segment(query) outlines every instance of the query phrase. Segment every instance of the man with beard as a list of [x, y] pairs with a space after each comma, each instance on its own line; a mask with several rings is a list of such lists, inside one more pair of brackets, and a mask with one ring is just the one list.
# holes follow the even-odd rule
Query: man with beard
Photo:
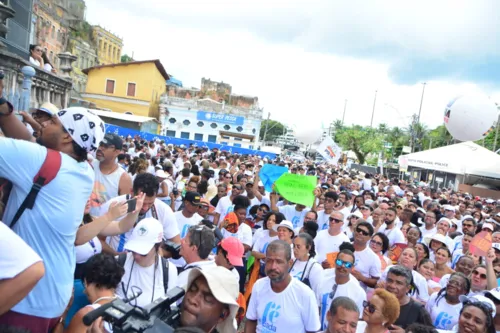
[[91, 207], [91, 214], [96, 215], [99, 210], [99, 206], [111, 199], [118, 196], [130, 193], [132, 186], [132, 181], [130, 176], [117, 162], [117, 158], [123, 147], [123, 141], [120, 136], [113, 133], [107, 133], [104, 138], [100, 143], [96, 153], [96, 160], [93, 161], [93, 166], [95, 173], [95, 179]]
[[[133, 183], [133, 196], [137, 196], [141, 192], [145, 194], [144, 202], [138, 217], [138, 222], [147, 217], [152, 217], [158, 220], [163, 226], [164, 234], [164, 238], [180, 245], [180, 235], [175, 216], [171, 208], [156, 197], [159, 187], [158, 179], [150, 173], [138, 174]], [[124, 247], [126, 242], [132, 233], [133, 229], [127, 232], [118, 236], [110, 237], [108, 242], [111, 248], [104, 250], [116, 255], [124, 251]], [[129, 195], [123, 195], [110, 200], [101, 206], [98, 216], [104, 215], [108, 210], [111, 203], [116, 202], [123, 202], [131, 198]]]
[[378, 231], [384, 233], [388, 237], [389, 241], [389, 247], [391, 247], [395, 244], [400, 243], [406, 243], [404, 236], [400, 229], [398, 229], [395, 223], [397, 216], [397, 212], [395, 208], [391, 207], [386, 210], [385, 215], [385, 224], [380, 227]]
[[266, 251], [265, 270], [267, 277], [260, 279], [254, 284], [246, 316], [245, 333], [268, 332], [282, 333], [287, 332], [317, 332], [321, 328], [318, 313], [318, 306], [313, 291], [299, 280], [292, 278], [289, 272], [292, 263], [290, 245], [283, 241], [276, 240], [270, 243]]
[[[43, 123], [36, 143], [28, 130], [14, 114], [12, 106], [0, 97], [0, 130], [8, 137], [15, 137], [22, 140], [17, 140], [0, 137], [0, 177], [5, 178], [12, 182], [13, 186], [3, 219], [43, 260], [45, 267], [45, 275], [28, 295], [9, 311], [0, 317], [0, 324], [26, 328], [34, 333], [51, 331], [62, 315], [70, 299], [73, 287], [73, 277], [75, 266], [74, 241], [83, 216], [85, 204], [90, 196], [94, 179], [93, 170], [87, 162], [87, 154], [96, 152], [95, 142], [100, 142], [104, 135], [104, 123], [95, 115], [83, 108], [70, 108], [62, 110]], [[60, 168], [52, 181], [40, 190], [33, 208], [25, 210], [13, 226], [14, 217], [32, 188], [34, 176], [38, 173], [48, 154], [48, 148], [53, 150], [52, 157], [60, 160]], [[3, 80], [0, 80], [0, 96], [3, 91]]]

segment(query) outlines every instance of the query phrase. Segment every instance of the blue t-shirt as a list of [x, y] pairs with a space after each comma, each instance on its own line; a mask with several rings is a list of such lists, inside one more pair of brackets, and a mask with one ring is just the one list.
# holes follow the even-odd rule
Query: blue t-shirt
[[[40, 191], [32, 210], [26, 209], [14, 228], [15, 232], [42, 258], [45, 266], [45, 275], [22, 301], [11, 309], [16, 312], [47, 318], [58, 318], [64, 311], [72, 294], [75, 263], [75, 248], [74, 244], [77, 230], [82, 220], [85, 205], [91, 194], [94, 180], [94, 173], [90, 165], [86, 162], [79, 163], [68, 155], [62, 153], [61, 168], [56, 177]], [[13, 186], [4, 215], [4, 222], [9, 226], [15, 214], [31, 188], [34, 176], [38, 173], [46, 157], [46, 148], [35, 143], [5, 138], [0, 138], [0, 177], [10, 180]]]

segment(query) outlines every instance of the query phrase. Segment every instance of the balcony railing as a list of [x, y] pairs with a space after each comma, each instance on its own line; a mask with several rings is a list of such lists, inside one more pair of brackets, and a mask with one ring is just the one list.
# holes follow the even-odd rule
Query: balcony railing
[[[31, 64], [27, 61], [5, 49], [0, 48], [0, 69], [5, 73], [4, 84], [4, 95], [14, 106], [16, 110], [29, 111], [30, 108], [36, 108], [45, 102], [49, 102], [55, 105], [59, 108], [64, 108], [68, 106], [72, 82], [66, 71], [61, 75], [55, 75]], [[64, 55], [65, 59], [70, 56]]]

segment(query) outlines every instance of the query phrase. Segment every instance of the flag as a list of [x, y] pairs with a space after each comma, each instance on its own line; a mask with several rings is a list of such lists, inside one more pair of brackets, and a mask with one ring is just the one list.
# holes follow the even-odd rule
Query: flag
[[327, 137], [318, 147], [317, 150], [321, 155], [324, 158], [329, 162], [333, 164], [337, 164], [338, 161], [341, 156], [342, 150], [333, 140], [331, 137]]

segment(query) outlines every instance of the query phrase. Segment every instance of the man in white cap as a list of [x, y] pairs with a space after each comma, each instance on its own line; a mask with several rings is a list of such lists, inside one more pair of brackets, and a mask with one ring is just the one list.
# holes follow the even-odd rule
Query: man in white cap
[[177, 270], [175, 266], [168, 263], [167, 259], [162, 259], [159, 252], [164, 233], [162, 223], [151, 217], [142, 220], [136, 225], [124, 248], [129, 252], [120, 256], [123, 256], [117, 260], [124, 266], [125, 272], [122, 278], [121, 286], [116, 291], [117, 295], [123, 298], [132, 296], [137, 291], [136, 286], [143, 292], [136, 300], [138, 306], [144, 306], [148, 304], [167, 293], [167, 291], [177, 286]]
[[[43, 124], [36, 144], [34, 139], [19, 119], [14, 116], [12, 106], [0, 97], [0, 130], [8, 137], [17, 137], [25, 141], [0, 137], [0, 177], [5, 178], [12, 182], [13, 186], [3, 219], [42, 259], [46, 268], [45, 275], [30, 293], [8, 312], [0, 316], [0, 324], [29, 328], [34, 333], [51, 331], [58, 322], [70, 299], [73, 287], [73, 278], [75, 266], [74, 244], [77, 230], [82, 221], [85, 205], [91, 194], [94, 180], [94, 173], [87, 161], [87, 154], [96, 151], [98, 142], [104, 137], [104, 124], [100, 118], [83, 108], [70, 108], [60, 111]], [[33, 187], [33, 180], [44, 163], [48, 153], [47, 147], [55, 151], [50, 155], [56, 160], [60, 159], [60, 167], [52, 181], [40, 190], [30, 209], [26, 209], [20, 214], [16, 214], [30, 191]], [[0, 96], [3, 90], [3, 83], [0, 79]], [[15, 214], [19, 218], [13, 227]], [[51, 170], [57, 172], [55, 165]]]

